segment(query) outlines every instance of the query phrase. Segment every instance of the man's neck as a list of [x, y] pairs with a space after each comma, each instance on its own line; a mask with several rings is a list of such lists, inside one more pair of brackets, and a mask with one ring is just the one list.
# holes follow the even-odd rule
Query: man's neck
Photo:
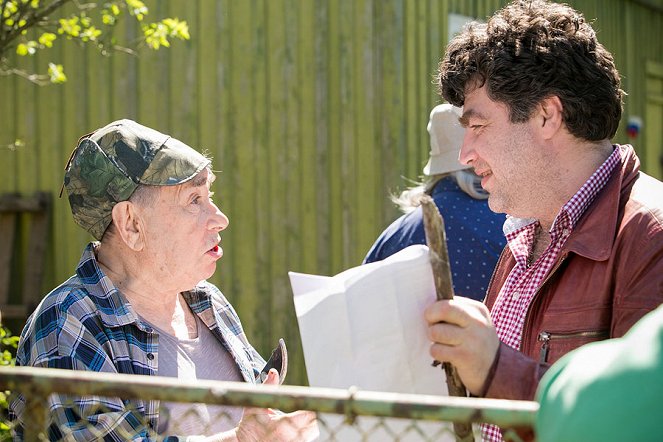
[[551, 243], [551, 237], [548, 230], [547, 230], [541, 225], [539, 225], [536, 230], [533, 245], [529, 255], [528, 256], [528, 266], [537, 261], [539, 258], [545, 251]]
[[154, 281], [150, 279], [152, 272], [144, 267], [144, 262], [131, 253], [123, 253], [115, 244], [101, 244], [97, 249], [97, 260], [102, 270], [115, 286], [127, 299], [136, 313], [157, 327], [175, 336], [182, 338], [191, 338], [197, 336], [195, 318], [180, 293], [182, 291], [164, 285], [164, 281]]
[[559, 179], [550, 185], [555, 189], [551, 193], [556, 195], [556, 199], [552, 201], [547, 212], [535, 217], [539, 222], [543, 231], [549, 232], [557, 216], [563, 207], [578, 191], [613, 152], [613, 147], [609, 140], [604, 140], [598, 143], [568, 143], [558, 157], [559, 164], [555, 165], [560, 172]]

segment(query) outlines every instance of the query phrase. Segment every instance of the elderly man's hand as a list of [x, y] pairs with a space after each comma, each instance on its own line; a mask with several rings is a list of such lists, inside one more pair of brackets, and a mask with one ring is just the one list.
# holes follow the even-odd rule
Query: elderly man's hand
[[455, 366], [461, 379], [468, 390], [474, 394], [480, 394], [499, 347], [499, 340], [489, 315], [489, 311], [484, 304], [464, 297], [457, 297], [452, 300], [437, 301], [425, 310], [425, 318], [428, 323], [428, 337], [433, 342], [430, 351], [433, 358], [441, 362], [450, 362]]
[[[241, 442], [259, 442], [263, 441], [290, 442], [300, 442], [311, 441], [318, 437], [319, 432], [315, 413], [301, 410], [286, 414], [270, 409], [246, 408], [236, 431], [237, 440]], [[264, 384], [273, 385], [279, 385], [279, 375], [275, 369], [271, 369]]]

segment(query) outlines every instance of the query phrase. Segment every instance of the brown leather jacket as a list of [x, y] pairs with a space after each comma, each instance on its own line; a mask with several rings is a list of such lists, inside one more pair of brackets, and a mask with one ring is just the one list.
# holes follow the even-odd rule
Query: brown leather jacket
[[[484, 387], [485, 397], [502, 399], [533, 400], [540, 379], [549, 366], [566, 353], [588, 342], [622, 336], [640, 318], [663, 302], [663, 183], [639, 171], [639, 161], [631, 146], [618, 146], [622, 151], [622, 164], [616, 168], [606, 185], [581, 218], [560, 253], [550, 273], [535, 295], [526, 315], [520, 352], [501, 343], [496, 361]], [[487, 293], [486, 304], [490, 310], [515, 261], [507, 246], [500, 257]]]

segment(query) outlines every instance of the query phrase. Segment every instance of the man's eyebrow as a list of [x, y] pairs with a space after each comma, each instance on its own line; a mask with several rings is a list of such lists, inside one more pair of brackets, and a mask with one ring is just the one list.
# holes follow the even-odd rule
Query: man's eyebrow
[[469, 119], [473, 117], [479, 118], [481, 119], [485, 119], [485, 118], [481, 113], [476, 111], [477, 110], [469, 109], [471, 110], [464, 111], [463, 114], [458, 120], [460, 122], [461, 126], [465, 128], [469, 125]]
[[191, 187], [200, 187], [205, 185], [209, 182], [210, 184], [215, 181], [216, 177], [216, 176], [213, 172], [209, 171], [208, 172], [207, 176], [200, 175], [200, 174], [191, 180], [189, 182]]

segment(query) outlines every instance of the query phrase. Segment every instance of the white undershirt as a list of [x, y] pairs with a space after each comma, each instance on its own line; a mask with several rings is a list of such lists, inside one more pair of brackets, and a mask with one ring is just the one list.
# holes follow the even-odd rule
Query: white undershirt
[[[189, 380], [218, 380], [243, 382], [241, 374], [233, 358], [230, 354], [195, 314], [198, 336], [192, 339], [180, 339], [150, 324], [159, 334], [158, 361], [158, 376], [174, 377]], [[202, 435], [210, 435], [236, 427], [243, 414], [243, 407], [218, 406], [201, 403], [187, 403], [161, 402], [159, 413], [158, 433], [162, 434], [183, 436]]]

